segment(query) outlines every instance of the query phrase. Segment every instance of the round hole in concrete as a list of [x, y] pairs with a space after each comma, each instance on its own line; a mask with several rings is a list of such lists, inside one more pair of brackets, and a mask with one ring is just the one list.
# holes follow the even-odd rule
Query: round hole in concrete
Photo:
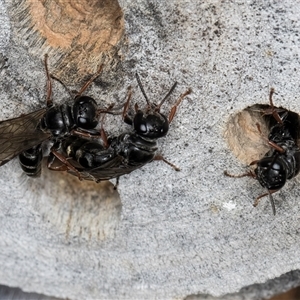
[[[225, 130], [224, 135], [229, 147], [234, 154], [242, 163], [249, 164], [254, 161], [260, 159], [269, 151], [270, 147], [267, 143], [267, 140], [270, 129], [277, 122], [272, 115], [264, 115], [264, 111], [271, 108], [270, 105], [255, 104], [255, 105], [246, 108], [242, 111], [230, 117]], [[289, 122], [289, 126], [292, 136], [296, 139], [298, 139], [300, 128], [300, 118], [297, 113], [290, 111], [285, 122]], [[258, 129], [257, 124], [259, 124], [261, 131], [261, 135]], [[287, 110], [281, 107], [279, 108], [280, 109]]]

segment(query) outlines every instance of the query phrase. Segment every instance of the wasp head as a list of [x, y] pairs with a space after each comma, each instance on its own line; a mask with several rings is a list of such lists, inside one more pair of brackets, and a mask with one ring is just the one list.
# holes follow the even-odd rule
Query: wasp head
[[275, 157], [265, 157], [258, 161], [257, 163], [257, 167], [254, 171], [257, 179], [261, 185], [269, 190], [277, 190], [281, 189], [284, 185], [287, 179], [287, 170], [286, 165], [283, 160], [278, 157], [279, 156]]
[[144, 112], [140, 110], [136, 113], [136, 114], [133, 121], [134, 129], [138, 135], [152, 139], [160, 138], [166, 135], [169, 129], [169, 123], [167, 117], [160, 113], [155, 111]]

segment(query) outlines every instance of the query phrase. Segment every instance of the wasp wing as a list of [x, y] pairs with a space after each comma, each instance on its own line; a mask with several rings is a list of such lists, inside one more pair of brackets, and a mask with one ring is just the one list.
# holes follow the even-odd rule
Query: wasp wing
[[46, 108], [18, 117], [0, 122], [0, 167], [6, 163], [14, 157], [22, 152], [31, 148], [41, 143], [49, 138], [50, 134], [42, 131], [38, 129], [39, 122], [46, 112]]
[[[125, 160], [122, 156], [117, 155], [104, 164], [95, 168], [90, 169], [86, 169], [78, 166], [78, 164], [73, 160], [68, 160], [80, 173], [82, 179], [87, 180], [98, 182], [115, 178], [117, 178], [123, 175], [128, 174], [137, 169], [143, 166], [143, 164], [136, 166], [129, 166]], [[68, 170], [69, 173], [75, 176], [78, 176], [74, 171]]]

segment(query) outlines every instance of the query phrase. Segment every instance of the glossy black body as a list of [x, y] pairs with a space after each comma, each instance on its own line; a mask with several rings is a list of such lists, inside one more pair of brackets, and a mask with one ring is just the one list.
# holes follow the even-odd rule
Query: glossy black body
[[[40, 162], [42, 158], [42, 148], [41, 144], [46, 140], [51, 140], [54, 144], [59, 145], [60, 141], [73, 134], [80, 136], [85, 135], [89, 136], [100, 134], [95, 128], [98, 124], [99, 111], [95, 100], [91, 97], [82, 95], [91, 83], [98, 77], [102, 70], [103, 66], [102, 64], [97, 71], [82, 87], [75, 97], [72, 104], [53, 105], [52, 96], [52, 84], [51, 77], [55, 79], [59, 82], [69, 91], [67, 87], [57, 78], [50, 75], [48, 68], [48, 54], [45, 55], [44, 63], [47, 80], [47, 86], [46, 107], [31, 113], [12, 119], [0, 122], [0, 166], [4, 164], [14, 157], [19, 155], [19, 159], [22, 169], [30, 176], [37, 176], [40, 172]], [[50, 150], [55, 152], [55, 147]]]
[[[109, 139], [109, 146], [105, 147], [101, 139], [93, 140], [89, 140], [78, 137], [70, 137], [64, 140], [61, 145], [61, 151], [72, 165], [80, 172], [82, 179], [88, 180], [92, 180], [97, 182], [114, 178], [117, 178], [123, 175], [128, 174], [154, 160], [158, 148], [156, 140], [146, 140], [134, 132], [128, 132]], [[75, 172], [69, 169], [69, 173], [78, 176]]]
[[[253, 172], [252, 170], [240, 175], [233, 175], [225, 171], [224, 174], [229, 177], [238, 178], [248, 176], [258, 180], [261, 186], [267, 190], [267, 192], [257, 197], [256, 198], [252, 206], [256, 207], [261, 199], [266, 196], [269, 196], [274, 216], [276, 213], [276, 209], [272, 194], [278, 191], [285, 185], [286, 181], [295, 177], [300, 172], [300, 149], [297, 143], [299, 137], [300, 121], [299, 115], [291, 111], [281, 108], [276, 108], [273, 103], [272, 97], [275, 91], [271, 87], [269, 98], [270, 106], [264, 105], [261, 110], [262, 115], [270, 129], [268, 136], [268, 138], [262, 137], [264, 139], [268, 142], [270, 149], [261, 159], [251, 162], [250, 165], [257, 165]], [[257, 125], [258, 132], [262, 135], [259, 123]]]
[[[36, 130], [40, 130], [51, 135], [51, 139], [55, 142], [58, 139], [62, 139], [69, 135], [73, 129], [79, 130], [83, 132], [87, 132], [91, 134], [93, 129], [98, 125], [97, 112], [97, 105], [94, 99], [88, 96], [79, 96], [75, 98], [73, 105], [69, 105], [65, 104], [58, 106], [53, 105], [47, 109], [44, 115], [41, 119]], [[19, 161], [22, 169], [28, 176], [35, 177], [39, 176], [41, 172], [41, 161], [43, 156], [41, 147], [39, 145], [22, 152], [19, 156]]]
[[150, 139], [155, 140], [162, 137], [166, 135], [169, 129], [169, 124], [168, 120], [166, 116], [154, 110], [146, 111], [145, 112], [138, 110], [134, 117], [133, 124], [131, 120], [127, 118], [126, 121], [129, 125], [133, 125], [134, 130], [139, 136], [145, 139]]
[[80, 96], [75, 99], [73, 105], [62, 105], [58, 106], [54, 105], [20, 117], [0, 122], [0, 143], [1, 147], [0, 154], [0, 166], [3, 165], [14, 157], [20, 154], [19, 160], [22, 168], [28, 175], [33, 174], [33, 176], [38, 175], [40, 167], [38, 161], [40, 161], [41, 149], [38, 145], [47, 140], [55, 142], [72, 134], [72, 130], [76, 129], [84, 133], [95, 134], [99, 132], [93, 129], [98, 125], [97, 114], [97, 106], [95, 100], [87, 96]]
[[272, 142], [284, 150], [284, 153], [273, 147], [269, 150], [262, 159], [257, 162], [257, 167], [254, 171], [257, 179], [263, 187], [269, 190], [278, 190], [282, 188], [288, 179], [295, 177], [300, 172], [300, 150], [297, 144], [297, 137], [293, 134], [295, 125], [290, 122], [289, 117], [290, 112], [286, 111], [282, 117], [282, 124], [278, 123], [271, 127], [268, 138], [270, 142]]
[[150, 162], [155, 158], [156, 152], [158, 148], [156, 139], [145, 139], [143, 136], [139, 135], [135, 132], [129, 132], [119, 135], [118, 137], [114, 137], [111, 141], [109, 148], [112, 148], [117, 156], [121, 156], [123, 159], [122, 163], [122, 167], [133, 168], [138, 168]]
[[75, 98], [73, 105], [68, 105], [52, 106], [48, 108], [45, 114], [41, 120], [39, 127], [42, 131], [50, 133], [53, 138], [62, 138], [70, 134], [71, 130], [75, 129], [80, 129], [83, 131], [87, 131], [94, 128], [98, 125], [97, 112], [97, 105], [94, 99], [90, 97], [86, 96], [80, 96]]
[[41, 162], [43, 157], [41, 144], [39, 144], [27, 150], [22, 152], [19, 156], [19, 162], [23, 171], [25, 172], [25, 174], [31, 177], [36, 177], [40, 176], [41, 172]]
[[[169, 124], [173, 119], [177, 107], [184, 97], [190, 93], [190, 89], [180, 96], [176, 103], [172, 108], [168, 118], [160, 112], [160, 107], [169, 96], [176, 86], [176, 82], [172, 87], [168, 93], [159, 105], [151, 104], [148, 99], [143, 88], [138, 75], [136, 75], [139, 85], [147, 103], [146, 109], [142, 110], [135, 104], [135, 113], [133, 119], [126, 114], [131, 96], [131, 91], [130, 89], [128, 99], [124, 106], [123, 119], [126, 123], [132, 126], [132, 130], [113, 137], [109, 137], [105, 143], [103, 139], [92, 140], [86, 140], [78, 137], [65, 139], [61, 145], [60, 150], [64, 158], [60, 160], [66, 166], [65, 170], [81, 179], [92, 180], [97, 182], [114, 178], [118, 178], [135, 170], [154, 160], [162, 160], [171, 166], [176, 170], [180, 170], [178, 168], [167, 161], [161, 156], [157, 154], [157, 140], [167, 134], [169, 129]], [[72, 168], [66, 165], [71, 164]]]
[[81, 168], [81, 171], [85, 169], [90, 170], [94, 168], [99, 165], [100, 166], [113, 159], [115, 155], [112, 149], [106, 149], [103, 144], [101, 139], [96, 140], [86, 139], [72, 136], [62, 141], [61, 146], [64, 155], [69, 159], [71, 159], [76, 162], [78, 167]]

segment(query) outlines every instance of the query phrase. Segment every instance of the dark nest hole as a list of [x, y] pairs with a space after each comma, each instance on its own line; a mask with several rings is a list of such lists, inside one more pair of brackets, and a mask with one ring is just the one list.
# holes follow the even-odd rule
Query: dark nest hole
[[[255, 104], [255, 105], [246, 108], [242, 111], [230, 117], [225, 130], [224, 134], [230, 149], [239, 160], [244, 163], [249, 164], [253, 161], [260, 159], [270, 150], [268, 143], [267, 145], [267, 140], [270, 130], [277, 122], [272, 114], [265, 114], [265, 112], [271, 109], [270, 105]], [[284, 121], [294, 139], [299, 141], [300, 133], [300, 118], [298, 114], [292, 111], [290, 111], [282, 107], [275, 107], [281, 117], [286, 112], [288, 112], [287, 116]], [[261, 134], [258, 129], [257, 125], [258, 123], [261, 131]]]

